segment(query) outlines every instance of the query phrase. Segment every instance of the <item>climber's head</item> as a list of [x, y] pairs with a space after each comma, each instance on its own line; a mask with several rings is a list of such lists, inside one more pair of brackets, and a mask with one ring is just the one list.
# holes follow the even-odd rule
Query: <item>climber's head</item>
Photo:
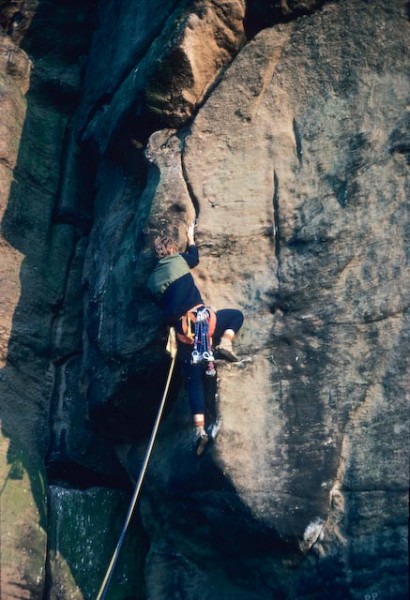
[[154, 243], [155, 253], [158, 258], [163, 258], [170, 255], [178, 253], [178, 246], [176, 242], [171, 237], [165, 236], [155, 238]]

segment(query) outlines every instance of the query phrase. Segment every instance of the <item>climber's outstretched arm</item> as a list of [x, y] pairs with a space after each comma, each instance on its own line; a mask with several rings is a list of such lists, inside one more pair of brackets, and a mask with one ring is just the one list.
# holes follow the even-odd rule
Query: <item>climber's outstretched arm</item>
[[194, 234], [195, 226], [195, 220], [187, 227], [187, 237], [188, 245], [186, 253], [181, 253], [181, 256], [185, 259], [191, 269], [198, 265], [199, 261], [199, 253], [196, 245], [195, 244]]
[[195, 232], [195, 226], [196, 222], [194, 219], [188, 227], [187, 230], [188, 246], [195, 245], [195, 238], [194, 240]]

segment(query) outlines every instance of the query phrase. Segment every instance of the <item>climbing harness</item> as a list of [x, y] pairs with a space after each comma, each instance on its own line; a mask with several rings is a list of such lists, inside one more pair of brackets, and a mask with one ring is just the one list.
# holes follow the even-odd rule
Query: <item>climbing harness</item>
[[214, 376], [216, 372], [214, 361], [215, 360], [212, 347], [212, 336], [215, 330], [216, 324], [216, 315], [212, 308], [200, 304], [194, 307], [187, 312], [181, 319], [181, 323], [182, 333], [178, 332], [177, 335], [178, 339], [184, 343], [193, 345], [193, 350], [191, 354], [191, 364], [197, 364], [206, 361], [208, 364], [206, 372], [207, 375]]
[[158, 430], [169, 389], [176, 360], [177, 349], [175, 328], [170, 328], [166, 349], [171, 357], [171, 361], [165, 386], [159, 409], [157, 415], [146, 452], [144, 460], [136, 486], [130, 503], [125, 521], [116, 547], [99, 591], [96, 600], [105, 600], [111, 580], [119, 555], [120, 550], [137, 503], [139, 495], [145, 475]]

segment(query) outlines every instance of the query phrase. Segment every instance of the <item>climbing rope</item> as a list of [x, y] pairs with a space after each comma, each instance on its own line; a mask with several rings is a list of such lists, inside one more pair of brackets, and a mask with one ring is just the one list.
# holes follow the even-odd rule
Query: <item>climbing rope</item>
[[134, 512], [147, 468], [158, 430], [169, 389], [175, 364], [177, 351], [176, 337], [175, 328], [170, 328], [166, 349], [171, 357], [171, 362], [166, 383], [160, 405], [154, 425], [138, 480], [136, 484], [123, 527], [116, 547], [99, 591], [96, 600], [105, 600], [111, 580], [119, 555], [124, 538]]

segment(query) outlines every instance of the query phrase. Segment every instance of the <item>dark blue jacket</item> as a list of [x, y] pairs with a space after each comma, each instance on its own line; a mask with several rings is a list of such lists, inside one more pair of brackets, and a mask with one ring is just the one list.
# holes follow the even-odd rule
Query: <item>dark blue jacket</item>
[[155, 300], [163, 313], [165, 320], [168, 325], [175, 325], [180, 317], [184, 315], [188, 310], [199, 304], [204, 304], [200, 293], [189, 270], [193, 268], [199, 263], [199, 254], [196, 245], [190, 245], [185, 253], [175, 254], [166, 257], [160, 260], [157, 264], [148, 280], [148, 287]]

